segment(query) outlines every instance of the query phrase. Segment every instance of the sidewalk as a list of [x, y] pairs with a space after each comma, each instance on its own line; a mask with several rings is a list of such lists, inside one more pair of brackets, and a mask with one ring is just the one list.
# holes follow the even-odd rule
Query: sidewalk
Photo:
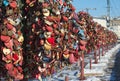
[[[120, 81], [120, 80], [115, 80], [116, 77], [114, 75], [118, 73], [115, 73], [114, 68], [119, 68], [119, 66], [116, 67], [113, 65], [117, 64], [115, 63], [120, 61], [116, 61], [116, 55], [120, 54], [119, 50], [120, 52], [120, 44], [119, 44], [117, 45], [113, 48], [107, 52], [106, 52], [104, 56], [101, 56], [101, 58], [98, 63], [99, 64], [95, 64], [97, 65], [93, 67], [98, 69], [98, 70], [94, 72], [98, 73], [96, 72], [100, 73], [98, 72], [102, 71], [100, 72], [104, 74], [102, 75], [103, 74], [97, 76], [93, 75], [95, 76], [90, 76], [86, 78], [88, 79], [84, 81]], [[118, 56], [117, 58], [119, 58]], [[120, 76], [120, 73], [119, 74]]]
[[[112, 68], [114, 67], [114, 62], [116, 65], [117, 66], [119, 65], [120, 66], [118, 63], [116, 64], [116, 62], [119, 62], [120, 62], [120, 61], [116, 61], [115, 59], [116, 53], [117, 55], [120, 54], [120, 53], [119, 53], [118, 53], [120, 46], [120, 44], [117, 45], [113, 48], [107, 52], [106, 52], [104, 56], [101, 56], [101, 58], [98, 62], [98, 64], [96, 64], [92, 63], [92, 69], [89, 69], [89, 62], [85, 67], [85, 74], [86, 80], [83, 81], [110, 81], [115, 79], [115, 77], [113, 77], [115, 74]], [[52, 75], [51, 77], [48, 77], [48, 80], [51, 81], [64, 81], [66, 76], [68, 76], [69, 80], [70, 81], [79, 81], [80, 71], [80, 67], [79, 69], [78, 63], [72, 65], [67, 67], [66, 67], [57, 73]], [[120, 69], [119, 67], [119, 71], [116, 72], [119, 72], [120, 72], [120, 70]], [[118, 56], [116, 59], [119, 58]], [[94, 61], [93, 59], [92, 62]], [[119, 74], [120, 77], [120, 73]], [[85, 60], [86, 62], [86, 59]]]

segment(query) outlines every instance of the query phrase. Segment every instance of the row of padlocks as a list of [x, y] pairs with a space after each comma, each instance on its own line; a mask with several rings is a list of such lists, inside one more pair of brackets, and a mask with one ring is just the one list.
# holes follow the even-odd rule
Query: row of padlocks
[[[117, 37], [114, 33], [101, 26], [101, 25], [96, 22], [94, 22], [92, 18], [88, 13], [81, 11], [77, 13], [75, 12], [75, 8], [72, 4], [72, 0], [26, 0], [22, 1], [18, 0], [2, 0], [2, 3], [0, 9], [0, 18], [0, 24], [1, 36], [0, 34], [1, 40], [1, 51], [2, 61], [4, 62], [4, 66], [8, 77], [10, 77], [16, 80], [21, 80], [24, 78], [31, 78], [45, 79], [46, 77], [51, 75], [55, 73], [59, 69], [64, 68], [64, 67], [77, 62], [81, 56], [82, 53], [86, 53], [90, 51], [91, 50], [99, 48], [99, 47], [114, 43], [116, 43]], [[6, 77], [5, 73], [3, 76]]]

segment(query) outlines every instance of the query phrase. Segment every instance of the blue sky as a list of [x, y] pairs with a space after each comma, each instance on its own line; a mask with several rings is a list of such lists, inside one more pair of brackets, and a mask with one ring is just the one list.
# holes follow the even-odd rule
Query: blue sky
[[[84, 10], [85, 12], [86, 10], [84, 9], [89, 8], [89, 12], [91, 16], [93, 16], [98, 17], [107, 15], [107, 0], [73, 0], [72, 4], [75, 6], [76, 10], [76, 12]], [[110, 8], [111, 6], [110, 13], [111, 18], [112, 17], [116, 17], [120, 16], [120, 0], [110, 0]], [[96, 10], [93, 9], [97, 8], [96, 9]]]

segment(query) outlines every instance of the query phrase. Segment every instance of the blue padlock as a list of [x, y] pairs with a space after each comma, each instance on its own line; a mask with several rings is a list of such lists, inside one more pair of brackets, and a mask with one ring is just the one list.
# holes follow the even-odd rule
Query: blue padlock
[[5, 7], [6, 5], [6, 8], [9, 4], [8, 0], [4, 0], [3, 3]]

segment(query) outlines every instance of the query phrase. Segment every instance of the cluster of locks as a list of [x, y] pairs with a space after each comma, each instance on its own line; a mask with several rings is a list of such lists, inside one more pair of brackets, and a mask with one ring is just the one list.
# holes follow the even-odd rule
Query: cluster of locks
[[20, 11], [18, 1], [14, 0], [3, 0], [1, 5], [0, 6], [0, 34], [1, 34], [0, 37], [1, 41], [0, 39], [1, 45], [0, 44], [1, 48], [1, 54], [0, 52], [4, 66], [1, 70], [2, 71], [8, 70], [6, 71], [8, 75], [4, 74], [1, 75], [6, 76], [10, 76], [14, 78], [15, 79], [23, 79], [23, 74], [22, 63], [23, 59], [22, 46], [24, 40], [23, 35], [21, 32], [21, 16], [22, 18]]
[[81, 56], [81, 53], [86, 53], [92, 49], [96, 49], [104, 45], [115, 43], [117, 39], [117, 36], [112, 32], [103, 27], [97, 23], [93, 21], [92, 17], [87, 13], [82, 11], [81, 11], [77, 13], [75, 12], [75, 8], [72, 4], [72, 0], [21, 0], [23, 1], [17, 0], [3, 0], [1, 5], [0, 8], [0, 24], [1, 36], [0, 34], [1, 40], [1, 51], [2, 61], [4, 61], [4, 66], [9, 76], [17, 80], [20, 80], [27, 77], [35, 77], [39, 79], [45, 79], [45, 77], [57, 72], [57, 69], [60, 69], [69, 64], [72, 64], [78, 61]]

